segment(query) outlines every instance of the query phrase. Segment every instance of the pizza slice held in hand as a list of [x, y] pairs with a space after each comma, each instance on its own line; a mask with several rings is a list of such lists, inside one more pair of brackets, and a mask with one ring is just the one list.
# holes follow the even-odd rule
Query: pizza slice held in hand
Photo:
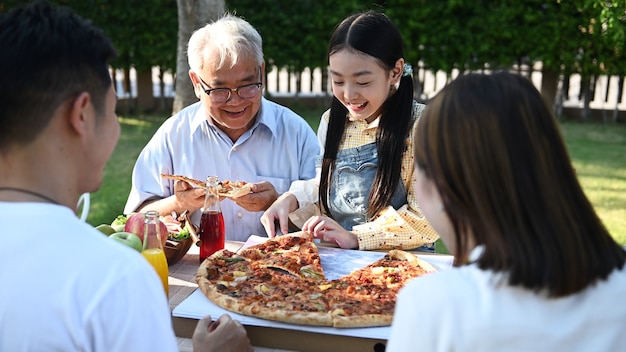
[[[249, 194], [251, 191], [251, 184], [247, 183], [243, 181], [236, 181], [225, 180], [219, 181], [218, 188], [219, 194], [224, 197], [235, 198], [243, 196]], [[161, 177], [166, 179], [183, 181], [188, 183], [196, 187], [201, 188], [206, 188], [206, 182], [181, 175], [161, 174]]]

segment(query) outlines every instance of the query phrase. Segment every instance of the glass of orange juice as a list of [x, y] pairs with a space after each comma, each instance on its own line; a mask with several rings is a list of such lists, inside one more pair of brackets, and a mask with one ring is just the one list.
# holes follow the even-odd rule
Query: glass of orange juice
[[169, 297], [168, 274], [168, 266], [167, 261], [160, 237], [168, 234], [161, 234], [159, 223], [159, 213], [156, 211], [148, 211], [145, 216], [144, 235], [144, 240], [142, 254], [152, 266], [155, 270], [160, 278], [164, 288], [167, 297]]
[[153, 267], [156, 271], [162, 282], [166, 295], [169, 296], [168, 277], [168, 267], [164, 251], [162, 249], [154, 248], [143, 249], [142, 254]]

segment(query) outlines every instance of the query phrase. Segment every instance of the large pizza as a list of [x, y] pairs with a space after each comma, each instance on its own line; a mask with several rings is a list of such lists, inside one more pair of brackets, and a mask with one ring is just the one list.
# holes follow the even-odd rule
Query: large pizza
[[317, 246], [309, 235], [301, 233], [296, 235], [285, 235], [245, 248], [237, 253], [224, 249], [215, 253], [202, 262], [196, 274], [196, 280], [202, 292], [216, 305], [233, 312], [266, 319], [296, 324], [341, 327], [369, 327], [390, 325], [393, 317], [397, 293], [411, 278], [436, 271], [433, 266], [410, 253], [398, 250], [391, 250], [382, 258], [345, 276], [332, 280], [326, 280]]

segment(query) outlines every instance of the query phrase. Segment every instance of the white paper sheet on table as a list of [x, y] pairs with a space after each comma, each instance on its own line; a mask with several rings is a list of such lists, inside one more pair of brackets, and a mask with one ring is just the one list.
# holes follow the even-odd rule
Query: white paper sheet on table
[[[291, 324], [284, 323], [237, 314], [224, 309], [211, 302], [198, 288], [172, 311], [173, 317], [200, 319], [209, 313], [214, 320], [223, 314], [229, 314], [235, 319], [239, 320], [242, 324], [247, 325], [278, 328], [328, 334], [387, 340], [391, 327], [353, 328], [344, 329]], [[331, 248], [319, 246], [319, 253], [326, 278], [332, 280], [348, 274], [354, 270], [367, 265], [381, 258], [386, 253]], [[444, 270], [450, 267], [452, 263], [452, 256], [443, 255], [419, 254], [417, 256], [429, 262], [439, 270]], [[243, 247], [262, 242], [267, 238], [252, 235]]]

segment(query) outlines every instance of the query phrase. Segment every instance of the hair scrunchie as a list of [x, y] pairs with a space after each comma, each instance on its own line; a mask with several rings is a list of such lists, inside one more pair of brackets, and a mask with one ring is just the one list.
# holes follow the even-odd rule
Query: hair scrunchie
[[408, 76], [412, 75], [413, 71], [412, 66], [409, 64], [405, 63], [404, 65], [403, 72], [403, 76]]

